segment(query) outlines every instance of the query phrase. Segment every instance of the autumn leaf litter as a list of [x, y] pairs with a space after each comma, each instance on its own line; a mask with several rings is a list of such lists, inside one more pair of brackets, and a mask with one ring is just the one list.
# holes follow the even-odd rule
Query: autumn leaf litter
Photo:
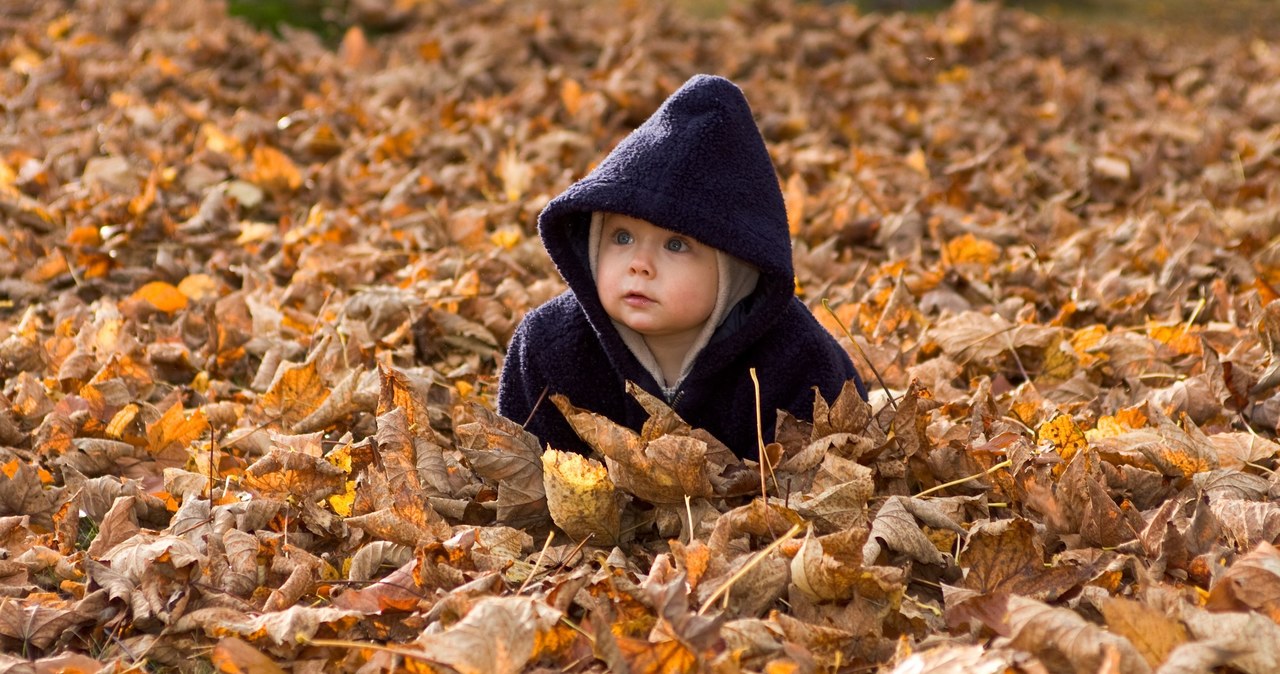
[[[166, 669], [186, 671], [531, 671], [1270, 672], [1280, 669], [1280, 486], [1276, 474], [1280, 332], [1280, 203], [1277, 199], [1280, 57], [1269, 42], [1183, 42], [1066, 30], [1023, 13], [962, 1], [938, 17], [858, 13], [848, 8], [761, 2], [702, 20], [659, 5], [403, 3], [377, 38], [353, 32], [334, 50], [291, 30], [280, 40], [221, 14], [217, 4], [18, 2], [0, 18], [0, 94], [7, 122], [0, 151], [0, 550], [0, 665], [4, 671]], [[536, 213], [693, 72], [718, 72], [739, 81], [757, 109], [792, 215], [798, 291], [874, 382], [870, 404], [851, 393], [815, 404], [813, 424], [783, 418], [763, 472], [647, 397], [651, 420], [639, 434], [590, 413], [590, 401], [552, 400], [599, 452], [588, 458], [550, 452], [491, 408], [502, 348], [523, 313], [562, 289], [532, 230]]]

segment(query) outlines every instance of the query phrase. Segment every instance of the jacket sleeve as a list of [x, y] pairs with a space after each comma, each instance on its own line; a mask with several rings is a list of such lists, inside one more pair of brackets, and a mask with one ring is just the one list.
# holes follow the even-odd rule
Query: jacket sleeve
[[[807, 346], [800, 347], [800, 351], [812, 359], [802, 368], [812, 378], [807, 385], [799, 387], [785, 409], [800, 418], [811, 420], [814, 401], [814, 390], [815, 386], [828, 403], [833, 402], [848, 381], [852, 380], [861, 398], [866, 401], [868, 395], [864, 382], [846, 351], [817, 321], [807, 309], [799, 309], [805, 314], [798, 319], [809, 325], [809, 333], [813, 337]], [[797, 339], [791, 344], [804, 344], [807, 340]]]
[[529, 320], [527, 316], [517, 328], [509, 344], [499, 379], [497, 407], [499, 414], [517, 423], [523, 424], [528, 420], [533, 407], [546, 383], [540, 372], [535, 371], [533, 364], [528, 361], [527, 354]]
[[551, 396], [563, 387], [566, 370], [572, 370], [576, 365], [571, 354], [557, 347], [557, 342], [550, 333], [564, 329], [553, 313], [536, 310], [526, 316], [515, 332], [509, 345], [499, 380], [498, 413], [519, 424], [538, 438], [542, 446], [550, 445], [557, 449], [587, 454], [591, 450], [578, 436], [551, 400]]

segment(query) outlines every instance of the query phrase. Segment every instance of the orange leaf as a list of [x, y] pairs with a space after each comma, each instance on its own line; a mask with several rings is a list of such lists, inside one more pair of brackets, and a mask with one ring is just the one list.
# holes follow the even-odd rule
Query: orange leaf
[[284, 670], [267, 656], [246, 642], [236, 637], [225, 637], [214, 648], [211, 658], [213, 664], [221, 672], [228, 674], [283, 674]]
[[175, 401], [156, 423], [147, 426], [148, 449], [154, 456], [179, 450], [183, 452], [208, 429], [209, 425], [203, 410], [198, 409], [188, 417], [185, 413], [181, 403]]
[[953, 264], [963, 264], [968, 263], [986, 266], [995, 264], [1000, 259], [1000, 250], [998, 246], [989, 240], [976, 238], [972, 233], [966, 233], [947, 242], [945, 249], [946, 258]]
[[252, 154], [253, 168], [248, 177], [250, 181], [268, 190], [277, 191], [293, 191], [301, 187], [303, 180], [300, 172], [291, 159], [278, 150], [268, 146], [256, 146]]
[[583, 95], [583, 91], [581, 85], [576, 81], [572, 79], [567, 79], [561, 84], [560, 97], [563, 105], [570, 116], [576, 116], [582, 105]]
[[803, 221], [808, 195], [808, 189], [802, 175], [794, 172], [786, 181], [784, 189], [784, 197], [786, 208], [789, 232], [793, 236], [798, 235]]
[[188, 302], [187, 297], [174, 286], [166, 282], [160, 281], [153, 281], [143, 286], [133, 293], [131, 299], [144, 302], [165, 313], [171, 314], [186, 307]]
[[279, 414], [286, 427], [291, 427], [317, 409], [329, 394], [318, 373], [314, 361], [304, 364], [281, 368], [271, 386], [261, 400], [263, 407], [270, 413]]

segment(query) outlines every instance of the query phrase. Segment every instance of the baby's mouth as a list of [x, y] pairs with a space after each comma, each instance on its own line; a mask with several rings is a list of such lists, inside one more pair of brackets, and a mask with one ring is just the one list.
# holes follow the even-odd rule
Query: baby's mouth
[[638, 306], [651, 304], [655, 301], [645, 294], [638, 292], [629, 292], [623, 295], [623, 301], [629, 305]]

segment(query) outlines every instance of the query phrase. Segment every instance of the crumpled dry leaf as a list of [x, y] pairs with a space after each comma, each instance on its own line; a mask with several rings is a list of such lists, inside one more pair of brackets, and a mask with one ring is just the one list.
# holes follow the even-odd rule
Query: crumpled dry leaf
[[245, 471], [244, 483], [246, 487], [265, 496], [283, 499], [294, 499], [311, 503], [341, 491], [345, 482], [345, 474], [338, 468], [318, 457], [280, 447], [273, 447], [267, 454], [249, 466]]
[[605, 467], [598, 462], [577, 454], [548, 449], [542, 456], [543, 476], [548, 508], [552, 521], [575, 541], [590, 541], [596, 545], [611, 545], [619, 541], [621, 523], [620, 495], [609, 478]]
[[1250, 553], [1240, 558], [1218, 578], [1210, 591], [1205, 607], [1212, 611], [1256, 611], [1280, 624], [1280, 550], [1266, 542], [1262, 542]]
[[710, 478], [712, 465], [708, 460], [709, 447], [705, 441], [689, 436], [662, 434], [649, 439], [626, 428], [601, 415], [578, 409], [562, 396], [553, 394], [552, 400], [581, 437], [605, 458], [610, 477], [619, 489], [650, 503], [669, 505], [682, 504], [685, 498], [709, 497], [716, 493]]
[[886, 500], [878, 511], [872, 523], [871, 530], [862, 551], [862, 558], [868, 560], [878, 560], [882, 551], [881, 543], [893, 550], [905, 554], [916, 561], [928, 564], [942, 565], [946, 563], [944, 556], [934, 545], [921, 529], [907, 503], [911, 500], [905, 497], [893, 496]]
[[421, 647], [424, 659], [449, 666], [461, 674], [517, 674], [523, 671], [539, 648], [541, 639], [560, 619], [560, 612], [535, 599], [524, 597], [490, 597], [480, 601], [457, 623], [439, 634], [425, 634], [415, 642], [415, 646]]
[[497, 484], [497, 518], [500, 523], [515, 527], [531, 527], [543, 524], [548, 520], [547, 501], [542, 472], [541, 452], [536, 438], [514, 422], [499, 416], [486, 408], [476, 406], [471, 409], [476, 421], [458, 428], [459, 448], [477, 475]]
[[1099, 628], [1070, 610], [1051, 607], [1038, 601], [1015, 595], [1010, 597], [1007, 619], [1012, 634], [1011, 644], [1015, 647], [1031, 652], [1056, 671], [1072, 671], [1081, 674], [1095, 674], [1103, 663], [1118, 654], [1119, 671], [1136, 673], [1151, 672], [1151, 667], [1128, 639]]
[[849, 530], [817, 538], [809, 532], [791, 562], [791, 581], [800, 591], [815, 601], [846, 601], [857, 595], [878, 600], [894, 597], [904, 589], [905, 574], [903, 568], [864, 566], [862, 547], [868, 535], [865, 530]]

